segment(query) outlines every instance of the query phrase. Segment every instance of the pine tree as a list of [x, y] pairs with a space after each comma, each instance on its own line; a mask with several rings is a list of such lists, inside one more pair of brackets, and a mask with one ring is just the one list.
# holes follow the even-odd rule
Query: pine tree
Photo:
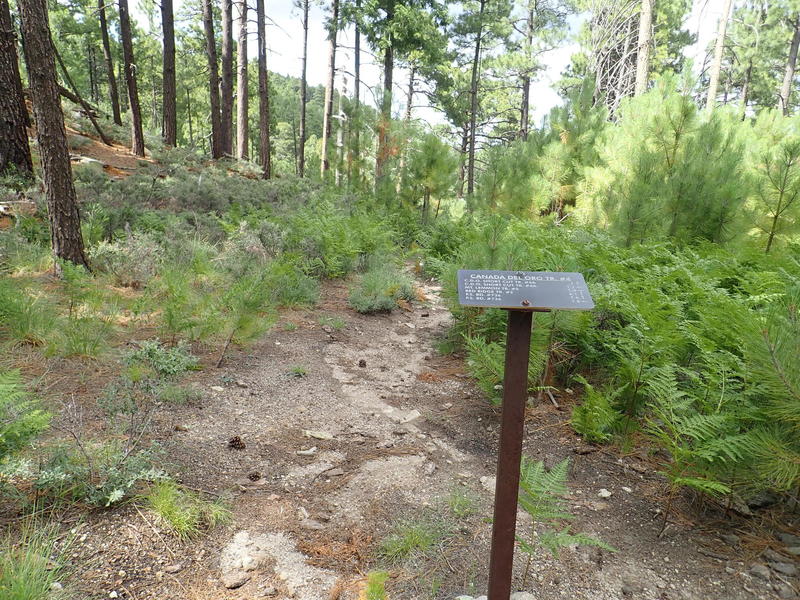
[[12, 24], [8, 0], [0, 0], [0, 174], [18, 174], [25, 178], [32, 178], [33, 170], [27, 130], [29, 120], [20, 77], [16, 47], [16, 38]]
[[70, 160], [55, 64], [55, 49], [50, 32], [46, 0], [21, 0], [19, 4], [25, 56], [30, 82], [31, 96], [38, 140], [47, 205], [55, 272], [60, 275], [60, 259], [88, 267], [83, 244], [77, 200], [72, 178]]

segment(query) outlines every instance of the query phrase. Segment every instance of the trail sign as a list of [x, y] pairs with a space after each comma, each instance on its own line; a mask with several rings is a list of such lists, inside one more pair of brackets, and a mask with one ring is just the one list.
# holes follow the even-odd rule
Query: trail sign
[[580, 273], [512, 271], [458, 270], [458, 279], [459, 301], [461, 305], [513, 309], [546, 310], [556, 309], [573, 310], [588, 310], [595, 307], [583, 277]]
[[461, 270], [458, 273], [459, 304], [466, 306], [502, 308], [508, 310], [508, 319], [503, 392], [503, 409], [497, 470], [488, 595], [489, 600], [509, 600], [511, 592], [519, 481], [528, 384], [527, 377], [532, 320], [532, 311], [547, 312], [551, 310], [592, 310], [594, 303], [582, 275], [577, 273], [510, 271]]

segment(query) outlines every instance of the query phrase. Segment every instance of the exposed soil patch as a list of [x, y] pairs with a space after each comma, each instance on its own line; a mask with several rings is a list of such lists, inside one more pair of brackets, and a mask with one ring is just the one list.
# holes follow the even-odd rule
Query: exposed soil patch
[[[493, 478], [500, 411], [491, 406], [463, 373], [461, 359], [436, 355], [434, 341], [448, 329], [451, 319], [432, 285], [422, 289], [429, 302], [387, 315], [362, 316], [346, 308], [347, 285], [327, 284], [321, 304], [315, 311], [293, 311], [254, 347], [229, 353], [221, 369], [209, 367], [195, 378], [204, 395], [198, 402], [161, 411], [154, 422], [154, 436], [166, 448], [166, 468], [184, 484], [211, 497], [228, 496], [234, 511], [233, 523], [187, 543], [170, 535], [149, 512], [130, 504], [108, 512], [97, 512], [75, 525], [71, 556], [76, 567], [75, 583], [86, 598], [193, 599], [293, 598], [311, 600], [357, 598], [366, 570], [382, 564], [376, 557], [376, 544], [402, 518], [430, 518], [445, 525], [447, 533], [429, 554], [390, 567], [389, 593], [392, 599], [453, 598], [461, 593], [482, 594], [486, 588]], [[570, 501], [577, 530], [596, 535], [620, 550], [614, 554], [593, 548], [565, 549], [559, 561], [541, 553], [529, 566], [520, 552], [515, 567], [516, 587], [533, 592], [535, 598], [679, 600], [772, 598], [797, 588], [798, 578], [768, 570], [765, 579], [749, 572], [763, 548], [741, 534], [732, 544], [719, 538], [729, 530], [697, 530], [702, 518], [694, 507], [682, 501], [661, 537], [664, 485], [651, 460], [635, 455], [622, 457], [584, 444], [567, 425], [573, 396], [565, 391], [529, 410], [525, 453], [550, 465], [570, 456]], [[448, 516], [445, 500], [455, 489], [474, 499], [474, 510], [460, 517]]]

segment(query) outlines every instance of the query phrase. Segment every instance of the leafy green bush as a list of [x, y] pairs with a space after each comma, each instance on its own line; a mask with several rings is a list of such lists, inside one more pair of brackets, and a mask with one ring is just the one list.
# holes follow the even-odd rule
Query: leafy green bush
[[112, 274], [119, 286], [139, 288], [143, 286], [154, 277], [158, 270], [161, 262], [161, 247], [152, 235], [145, 233], [136, 233], [114, 242], [102, 241], [89, 250], [89, 258], [94, 268], [99, 272]]
[[359, 282], [350, 291], [348, 300], [351, 307], [361, 313], [389, 312], [396, 308], [399, 300], [411, 301], [415, 298], [413, 286], [411, 279], [390, 263], [375, 266], [360, 276]]
[[155, 446], [141, 451], [114, 441], [104, 442], [83, 439], [79, 444], [66, 444], [60, 443], [41, 449], [39, 456], [39, 464], [37, 470], [29, 469], [17, 474], [24, 479], [32, 479], [39, 498], [54, 501], [69, 501], [84, 502], [94, 506], [107, 507], [120, 502], [141, 482], [152, 481], [162, 478], [162, 471], [155, 466], [160, 452]]
[[197, 358], [190, 353], [185, 344], [179, 344], [173, 347], [168, 347], [164, 345], [157, 339], [142, 341], [138, 348], [129, 352], [125, 359], [128, 364], [141, 363], [150, 367], [161, 377], [173, 377], [195, 368], [197, 364]]

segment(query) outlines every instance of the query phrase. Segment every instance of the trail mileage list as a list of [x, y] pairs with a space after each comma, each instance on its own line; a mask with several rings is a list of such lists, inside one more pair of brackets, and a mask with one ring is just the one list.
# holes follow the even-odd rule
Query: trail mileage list
[[522, 271], [469, 270], [458, 270], [459, 304], [466, 306], [489, 307], [510, 309], [547, 310], [551, 309], [574, 310], [589, 310], [595, 307], [582, 274], [578, 273]]

